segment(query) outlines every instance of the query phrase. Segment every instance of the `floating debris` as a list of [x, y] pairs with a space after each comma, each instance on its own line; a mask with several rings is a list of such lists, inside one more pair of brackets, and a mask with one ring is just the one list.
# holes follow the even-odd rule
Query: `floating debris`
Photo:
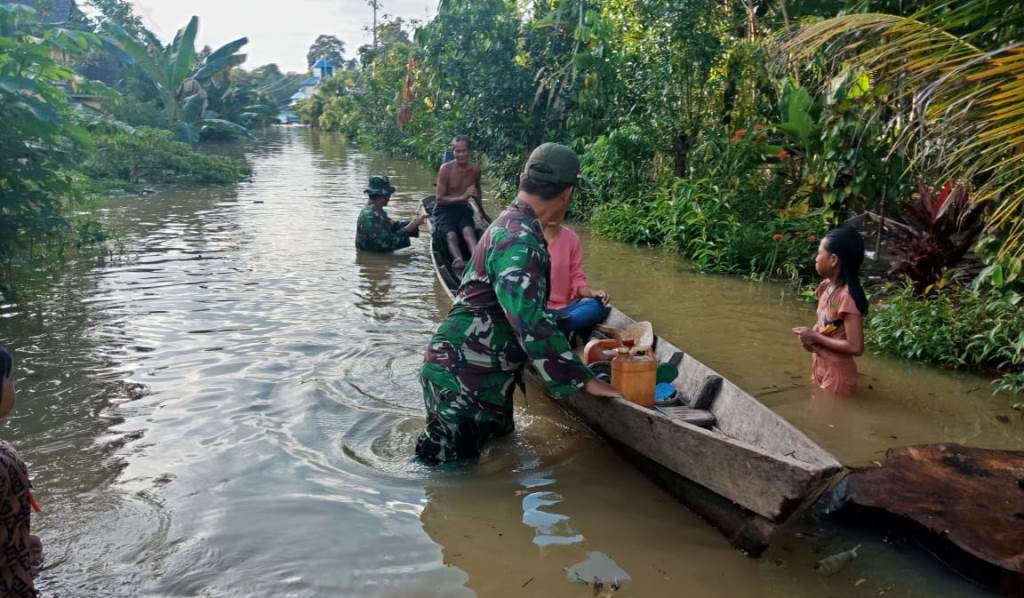
[[820, 560], [814, 565], [814, 569], [822, 576], [830, 576], [839, 572], [857, 558], [857, 551], [861, 546], [859, 544], [853, 548], [825, 558]]

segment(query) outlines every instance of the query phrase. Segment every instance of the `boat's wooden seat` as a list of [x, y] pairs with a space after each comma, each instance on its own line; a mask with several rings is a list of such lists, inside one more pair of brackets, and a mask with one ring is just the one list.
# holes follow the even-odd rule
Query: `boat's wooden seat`
[[692, 397], [687, 397], [687, 402], [690, 408], [701, 410], [706, 410], [710, 409], [715, 399], [721, 391], [723, 380], [721, 376], [714, 374], [705, 375], [697, 390]]
[[660, 406], [655, 408], [663, 414], [672, 419], [700, 427], [710, 429], [716, 424], [716, 418], [710, 411], [680, 406]]

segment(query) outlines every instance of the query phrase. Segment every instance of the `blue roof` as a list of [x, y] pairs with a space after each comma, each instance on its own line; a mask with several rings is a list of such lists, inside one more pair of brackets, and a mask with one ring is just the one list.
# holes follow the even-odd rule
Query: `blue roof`
[[304, 86], [315, 85], [319, 84], [320, 80], [320, 76], [314, 76], [306, 79], [299, 85]]
[[333, 67], [333, 65], [328, 61], [324, 58], [320, 58], [313, 66], [313, 68], [328, 67]]

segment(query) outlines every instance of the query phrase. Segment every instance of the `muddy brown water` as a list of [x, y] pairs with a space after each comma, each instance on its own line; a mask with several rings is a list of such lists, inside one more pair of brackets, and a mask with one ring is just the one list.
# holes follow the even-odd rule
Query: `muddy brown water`
[[[368, 174], [389, 174], [399, 190], [389, 209], [397, 216], [412, 216], [435, 177], [414, 163], [355, 150], [338, 138], [292, 129], [276, 131], [246, 150], [255, 175], [241, 184], [109, 201], [102, 217], [121, 239], [106, 258], [84, 260], [24, 283], [21, 301], [0, 304], [0, 341], [16, 351], [19, 405], [2, 430], [27, 459], [44, 513], [33, 520], [48, 555], [39, 583], [48, 596], [593, 596], [592, 576], [621, 583], [620, 596], [955, 596], [984, 595], [914, 547], [875, 531], [837, 527], [811, 515], [794, 523], [762, 558], [752, 561], [732, 549], [718, 533], [638, 473], [604, 443], [532, 389], [517, 407], [517, 433], [491, 447], [476, 467], [432, 472], [409, 460], [423, 410], [415, 374], [424, 346], [447, 304], [434, 279], [423, 238], [395, 256], [357, 256], [353, 246], [355, 220]], [[754, 394], [849, 465], [879, 460], [889, 446], [951, 440], [987, 447], [1022, 448], [1024, 422], [1008, 397], [991, 398], [988, 381], [871, 356], [860, 359], [865, 387], [858, 397], [840, 400], [813, 392], [805, 382], [810, 361], [787, 331], [814, 318], [786, 286], [692, 274], [684, 262], [661, 252], [611, 243], [583, 232], [588, 272], [620, 307]], [[814, 561], [861, 543], [860, 558], [831, 578], [815, 574]]]

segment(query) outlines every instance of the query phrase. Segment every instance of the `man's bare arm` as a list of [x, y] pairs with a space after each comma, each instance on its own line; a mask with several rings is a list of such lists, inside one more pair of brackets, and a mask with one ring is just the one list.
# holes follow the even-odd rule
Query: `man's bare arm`
[[439, 204], [448, 204], [463, 203], [468, 201], [468, 196], [465, 192], [461, 195], [456, 195], [449, 190], [450, 169], [447, 164], [441, 167], [439, 171], [437, 184], [436, 199]]

